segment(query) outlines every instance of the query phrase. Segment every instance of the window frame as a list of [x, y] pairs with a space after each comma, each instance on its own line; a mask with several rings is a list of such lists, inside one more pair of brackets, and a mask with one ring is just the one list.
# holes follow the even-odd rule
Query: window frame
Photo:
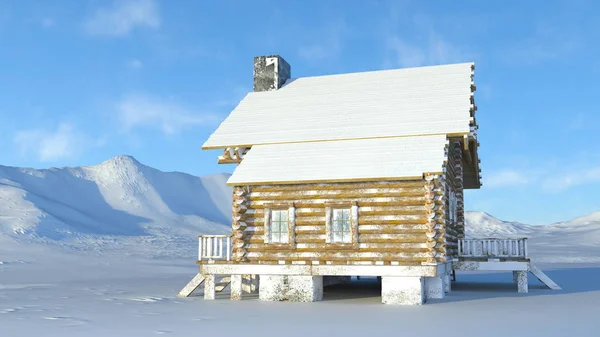
[[[337, 202], [335, 203], [326, 203], [325, 207], [326, 247], [330, 249], [359, 249], [358, 216], [358, 206], [357, 202]], [[350, 230], [350, 241], [346, 242], [334, 241], [334, 216], [334, 210], [338, 210], [341, 209], [349, 210]]]
[[[264, 230], [263, 234], [264, 238], [264, 243], [270, 246], [293, 249], [291, 248], [295, 248], [295, 213], [296, 209], [293, 203], [279, 203], [275, 204], [264, 204]], [[285, 211], [287, 210], [287, 242], [274, 242], [272, 239], [272, 227], [273, 215], [272, 211]]]

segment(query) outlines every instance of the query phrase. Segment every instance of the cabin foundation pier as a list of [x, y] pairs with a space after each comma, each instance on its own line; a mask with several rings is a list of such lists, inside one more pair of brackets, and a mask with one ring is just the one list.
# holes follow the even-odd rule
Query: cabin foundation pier
[[447, 272], [449, 273], [444, 274], [443, 278], [444, 284], [444, 291], [446, 294], [450, 292], [451, 290], [451, 272]]
[[444, 299], [446, 292], [446, 275], [438, 277], [426, 277], [424, 282], [425, 286], [425, 293], [426, 299]]
[[230, 283], [231, 290], [230, 299], [233, 300], [241, 300], [243, 291], [242, 275], [232, 275], [231, 278], [231, 285]]
[[517, 271], [512, 273], [516, 273], [517, 283], [518, 293], [528, 293], [528, 271]]
[[388, 277], [384, 276], [382, 279], [382, 303], [385, 304], [410, 305], [420, 305], [424, 303], [426, 298], [424, 289], [425, 287], [425, 279], [421, 277]]
[[285, 276], [281, 275], [259, 275], [259, 300], [264, 301], [281, 301], [285, 300], [286, 284]]
[[214, 300], [215, 298], [215, 275], [213, 274], [209, 274], [204, 276], [204, 299], [207, 300]]
[[323, 296], [323, 276], [298, 276], [266, 275], [260, 275], [259, 299], [263, 301], [281, 301], [288, 300], [294, 302], [312, 302], [322, 300]]
[[311, 302], [323, 300], [323, 276], [289, 276], [288, 284], [289, 288], [286, 295], [288, 300], [294, 302]]

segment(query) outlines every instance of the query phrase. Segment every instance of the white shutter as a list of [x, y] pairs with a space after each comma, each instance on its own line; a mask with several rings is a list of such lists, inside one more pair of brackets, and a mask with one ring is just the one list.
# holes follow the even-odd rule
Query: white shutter
[[357, 205], [353, 205], [351, 209], [351, 224], [352, 236], [353, 242], [358, 242], [358, 207]]
[[295, 208], [294, 206], [290, 206], [288, 210], [288, 237], [289, 243], [294, 244], [295, 244]]
[[265, 244], [270, 242], [271, 234], [271, 209], [265, 207], [264, 212], [264, 240]]
[[326, 243], [331, 243], [332, 241], [332, 209], [331, 207], [327, 207], [325, 208], [326, 212], [325, 217], [326, 238]]

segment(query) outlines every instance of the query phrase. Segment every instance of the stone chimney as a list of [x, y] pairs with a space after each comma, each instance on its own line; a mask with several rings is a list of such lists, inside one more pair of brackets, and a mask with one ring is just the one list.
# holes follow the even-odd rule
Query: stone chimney
[[291, 67], [280, 55], [271, 55], [269, 56], [258, 56], [254, 57], [254, 92], [258, 92], [276, 90], [282, 87], [286, 80], [290, 79], [291, 73]]

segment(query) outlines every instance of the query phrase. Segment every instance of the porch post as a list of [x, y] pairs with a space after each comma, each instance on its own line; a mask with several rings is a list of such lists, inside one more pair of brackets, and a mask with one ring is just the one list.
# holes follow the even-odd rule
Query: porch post
[[521, 293], [528, 293], [528, 271], [517, 271], [517, 278], [518, 292]]
[[241, 300], [242, 298], [242, 275], [238, 274], [239, 275], [232, 275], [231, 278], [231, 283], [230, 288], [231, 286], [231, 292], [230, 296], [231, 300]]
[[207, 300], [214, 300], [215, 298], [215, 275], [213, 274], [207, 274], [209, 275], [205, 275], [204, 288], [204, 299]]

